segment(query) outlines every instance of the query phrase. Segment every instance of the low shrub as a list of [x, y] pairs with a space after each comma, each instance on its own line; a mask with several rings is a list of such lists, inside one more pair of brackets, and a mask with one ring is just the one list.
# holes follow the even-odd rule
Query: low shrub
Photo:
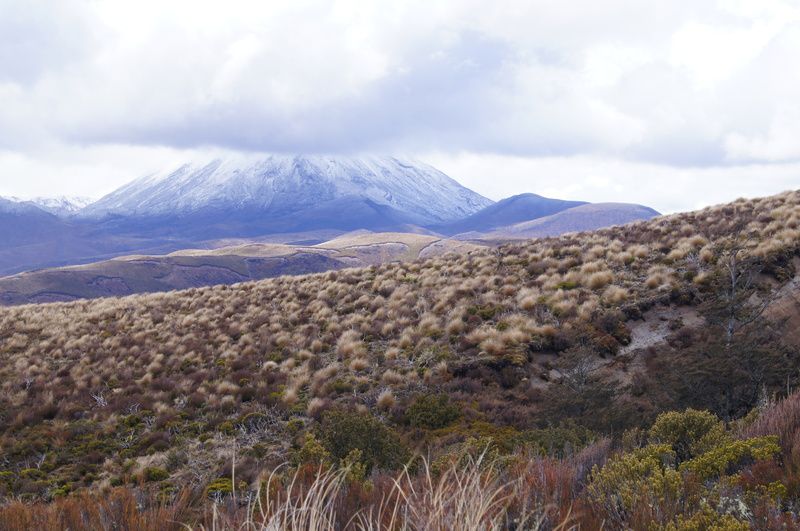
[[170, 475], [168, 471], [162, 468], [158, 467], [149, 467], [144, 469], [143, 474], [143, 479], [147, 482], [157, 482], [162, 481], [168, 479]]
[[318, 430], [319, 439], [324, 447], [336, 461], [345, 459], [354, 449], [361, 450], [362, 460], [368, 471], [377, 468], [384, 470], [394, 470], [404, 465], [409, 458], [409, 453], [395, 432], [368, 413], [358, 413], [340, 410], [334, 410], [326, 413]]
[[407, 409], [405, 414], [408, 422], [412, 427], [427, 429], [438, 429], [446, 427], [456, 421], [460, 415], [460, 410], [458, 406], [451, 403], [447, 395], [441, 394], [439, 395], [425, 395], [417, 396], [412, 403]]

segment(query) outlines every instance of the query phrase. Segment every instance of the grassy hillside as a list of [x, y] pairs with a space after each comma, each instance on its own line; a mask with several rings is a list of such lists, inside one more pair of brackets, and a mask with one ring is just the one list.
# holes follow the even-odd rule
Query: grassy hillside
[[65, 302], [78, 299], [129, 295], [133, 294], [177, 290], [203, 286], [229, 284], [287, 275], [297, 275], [438, 256], [450, 252], [468, 252], [479, 247], [473, 244], [420, 234], [359, 232], [349, 233], [317, 245], [248, 242], [211, 249], [187, 249], [164, 255], [133, 255], [84, 265], [47, 269], [23, 273], [0, 279], [0, 305], [53, 302]]
[[[603, 521], [625, 528], [657, 517], [664, 529], [707, 529], [696, 522], [751, 522], [758, 509], [780, 518], [800, 500], [799, 476], [774, 457], [793, 449], [791, 442], [743, 437], [741, 419], [796, 385], [798, 377], [797, 274], [800, 252], [800, 191], [597, 231], [415, 261], [163, 294], [0, 309], [0, 494], [48, 500], [87, 488], [94, 490], [123, 485], [171, 500], [184, 486], [201, 498], [232, 503], [232, 495], [254, 497], [263, 473], [288, 460], [307, 486], [318, 463], [348, 472], [338, 515], [350, 514], [391, 490], [388, 478], [417, 452], [431, 457], [431, 478], [464, 472], [463, 460], [489, 449], [493, 470], [486, 481], [527, 478], [519, 467], [547, 465], [563, 473], [569, 493], [552, 500], [554, 484], [529, 485], [516, 506], [497, 509], [500, 521], [523, 513], [522, 502], [558, 505], [545, 527], [576, 518], [586, 530]], [[757, 493], [745, 514], [728, 515], [703, 489], [724, 498], [734, 472]], [[692, 490], [698, 497], [654, 514], [641, 512], [665, 495], [650, 484], [666, 486]], [[689, 407], [709, 412], [698, 420], [690, 414], [671, 423], [659, 414]], [[673, 440], [674, 431], [700, 424], [686, 441]], [[426, 475], [418, 463], [410, 472], [412, 482]], [[590, 474], [591, 466], [610, 458], [609, 465]], [[645, 484], [654, 498], [636, 497]], [[616, 498], [624, 487], [633, 498]], [[764, 427], [758, 437], [776, 430]]]

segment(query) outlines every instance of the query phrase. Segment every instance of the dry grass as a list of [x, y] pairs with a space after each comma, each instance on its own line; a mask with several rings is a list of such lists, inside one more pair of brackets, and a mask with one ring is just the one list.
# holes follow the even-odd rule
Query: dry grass
[[[422, 460], [422, 473], [413, 475], [406, 471], [391, 479], [381, 497], [371, 496], [365, 507], [357, 507], [353, 514], [339, 514], [345, 500], [358, 486], [347, 481], [349, 469], [327, 470], [318, 469], [309, 476], [308, 469], [298, 470], [284, 482], [280, 467], [266, 477], [253, 497], [240, 503], [232, 498], [220, 504], [209, 503], [204, 516], [192, 516], [183, 497], [166, 508], [141, 510], [129, 490], [119, 489], [107, 499], [85, 496], [45, 505], [14, 504], [0, 509], [0, 530], [19, 531], [33, 529], [52, 531], [67, 529], [111, 529], [152, 530], [183, 529], [203, 531], [332, 531], [344, 529], [363, 531], [418, 531], [456, 529], [469, 531], [513, 529], [538, 530], [546, 519], [542, 507], [527, 504], [533, 468], [521, 469], [520, 477], [512, 477], [498, 469], [485, 453], [461, 463], [454, 463], [443, 471], [434, 471], [427, 460]], [[564, 521], [546, 528], [564, 529], [569, 513]], [[537, 486], [544, 487], [551, 480], [536, 480]], [[200, 519], [196, 524], [185, 522]]]
[[189, 516], [188, 497], [183, 495], [174, 500], [167, 506], [145, 508], [134, 492], [127, 489], [117, 489], [101, 497], [86, 494], [61, 500], [50, 504], [41, 504], [33, 506], [20, 502], [15, 502], [0, 508], [0, 531], [22, 531], [39, 530], [43, 531], [124, 529], [134, 531], [176, 531], [184, 528], [183, 524]]
[[[654, 306], [680, 300], [692, 303], [691, 296], [714, 265], [714, 246], [737, 232], [750, 235], [748, 253], [761, 258], [779, 279], [787, 257], [797, 257], [800, 193], [792, 192], [773, 197], [731, 204], [595, 232], [563, 236], [411, 262], [159, 294], [0, 309], [0, 468], [17, 476], [44, 456], [43, 466], [56, 481], [54, 485], [25, 481], [29, 493], [46, 498], [59, 488], [96, 487], [114, 480], [128, 481], [152, 461], [163, 466], [170, 451], [188, 453], [192, 460], [169, 470], [170, 480], [180, 485], [216, 478], [223, 461], [218, 456], [225, 437], [234, 438], [247, 449], [283, 461], [292, 445], [291, 426], [310, 426], [327, 408], [369, 409], [386, 425], [401, 426], [403, 410], [416, 395], [439, 390], [452, 394], [467, 414], [465, 418], [528, 428], [542, 419], [547, 405], [540, 394], [560, 378], [551, 360], [571, 348], [584, 347], [601, 356], [613, 356], [630, 337], [628, 322]], [[263, 442], [237, 428], [244, 416], [273, 407], [281, 411]]]

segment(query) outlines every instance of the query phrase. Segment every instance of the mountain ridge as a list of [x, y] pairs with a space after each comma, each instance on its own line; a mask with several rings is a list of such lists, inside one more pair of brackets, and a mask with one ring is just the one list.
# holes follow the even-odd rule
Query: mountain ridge
[[558, 236], [566, 233], [592, 231], [602, 228], [627, 224], [639, 221], [646, 221], [661, 215], [658, 211], [643, 205], [624, 203], [585, 203], [550, 215], [503, 227], [498, 227], [487, 232], [476, 231], [454, 235], [456, 239], [467, 240], [471, 239], [484, 240], [528, 239]]
[[579, 222], [566, 220], [564, 212], [587, 203], [548, 198], [534, 194], [520, 194], [495, 202], [469, 189], [433, 167], [413, 159], [388, 156], [350, 157], [287, 155], [239, 154], [225, 157], [201, 158], [135, 179], [97, 201], [70, 198], [0, 199], [0, 275], [103, 261], [130, 254], [160, 255], [186, 249], [211, 247], [228, 240], [258, 241], [270, 235], [297, 234], [301, 243], [321, 243], [339, 234], [359, 230], [426, 234], [461, 239], [504, 239], [508, 232], [518, 238], [520, 229], [507, 227], [562, 213], [560, 224], [547, 234], [592, 229], [649, 217], [641, 214], [624, 218], [595, 214]]
[[523, 193], [506, 198], [486, 207], [480, 211], [460, 220], [431, 228], [449, 235], [473, 231], [485, 231], [554, 214], [573, 207], [588, 204], [583, 201], [572, 201], [548, 198], [537, 194], [529, 193]]
[[356, 198], [402, 212], [411, 220], [421, 225], [457, 219], [472, 214], [494, 202], [464, 187], [432, 166], [413, 160], [394, 157], [348, 157], [252, 155], [183, 164], [176, 169], [149, 175], [131, 182], [84, 209], [80, 215], [86, 219], [117, 215], [136, 217], [171, 214], [192, 215], [200, 212], [227, 209], [259, 211], [273, 215], [291, 214], [329, 202], [349, 198]]

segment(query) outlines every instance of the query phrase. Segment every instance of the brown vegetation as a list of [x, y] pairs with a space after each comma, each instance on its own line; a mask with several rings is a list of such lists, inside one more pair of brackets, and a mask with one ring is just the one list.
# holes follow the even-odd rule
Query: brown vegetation
[[[797, 384], [797, 350], [782, 342], [779, 322], [765, 320], [757, 308], [793, 277], [800, 250], [800, 191], [593, 232], [527, 242], [420, 261], [143, 296], [0, 309], [0, 496], [49, 501], [83, 490], [126, 486], [170, 498], [183, 489], [225, 494], [221, 480], [236, 462], [235, 492], [240, 482], [255, 493], [263, 472], [285, 461], [311, 462], [336, 448], [334, 465], [364, 466], [376, 477], [402, 467], [402, 457], [417, 451], [438, 460], [477, 439], [488, 438], [509, 454], [534, 451], [552, 458], [572, 459], [593, 442], [650, 424], [663, 410], [708, 409], [727, 422], [743, 416], [759, 404]], [[638, 350], [632, 328], [646, 313], [687, 306], [700, 315], [702, 327], [670, 320], [669, 333], [646, 348]], [[737, 294], [735, 311], [722, 318], [724, 256], [733, 243], [754, 267], [746, 301]], [[326, 426], [343, 410], [362, 416], [344, 425], [370, 436], [335, 442]], [[413, 407], [430, 396], [447, 397], [417, 422]], [[570, 513], [561, 504], [550, 522], [562, 522]], [[553, 482], [572, 476], [556, 462]], [[458, 416], [447, 415], [447, 404], [457, 406]], [[387, 451], [390, 439], [401, 453]], [[589, 471], [579, 472], [581, 485]]]

